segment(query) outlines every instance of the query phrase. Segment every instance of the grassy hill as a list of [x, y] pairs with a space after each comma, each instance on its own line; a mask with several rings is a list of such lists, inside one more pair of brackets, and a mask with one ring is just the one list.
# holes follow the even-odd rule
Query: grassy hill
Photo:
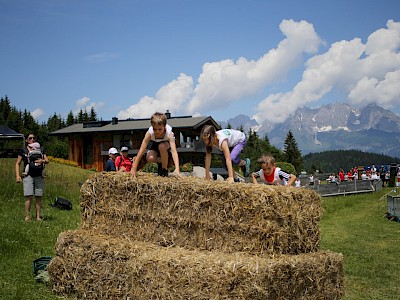
[[[93, 174], [92, 172], [51, 162], [46, 168], [48, 175], [45, 180], [45, 193], [43, 201], [43, 222], [32, 221], [28, 223], [24, 223], [24, 202], [21, 183], [16, 184], [14, 171], [15, 159], [0, 159], [0, 199], [1, 203], [0, 218], [0, 299], [59, 299], [48, 286], [35, 281], [32, 268], [32, 260], [44, 256], [54, 256], [54, 246], [59, 233], [71, 229], [76, 229], [80, 221], [80, 210], [79, 205], [80, 197], [79, 184]], [[390, 221], [382, 217], [386, 211], [386, 194], [390, 189], [385, 189], [378, 193], [339, 197], [322, 198], [325, 212], [320, 224], [321, 232], [321, 249], [343, 253], [345, 260], [345, 273], [346, 295], [343, 299], [395, 299], [400, 293], [398, 282], [400, 271], [398, 265], [400, 234], [400, 223]], [[58, 195], [73, 201], [73, 211], [61, 211], [49, 206]]]

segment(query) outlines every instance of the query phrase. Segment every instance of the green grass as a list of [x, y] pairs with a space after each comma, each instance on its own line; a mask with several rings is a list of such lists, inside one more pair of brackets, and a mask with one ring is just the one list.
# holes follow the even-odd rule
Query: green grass
[[[31, 210], [31, 223], [24, 223], [24, 201], [22, 183], [15, 183], [15, 159], [0, 159], [0, 227], [0, 299], [58, 299], [46, 285], [36, 282], [33, 273], [33, 260], [43, 256], [55, 256], [54, 247], [59, 233], [69, 229], [76, 229], [80, 221], [80, 188], [79, 183], [84, 181], [94, 173], [89, 171], [54, 163], [50, 163], [46, 168], [45, 191], [43, 198], [42, 213], [44, 221], [39, 223], [35, 221], [34, 208], [33, 204]], [[57, 196], [69, 199], [73, 204], [73, 211], [62, 211], [50, 206]]]
[[400, 294], [399, 280], [400, 276], [399, 260], [400, 256], [400, 223], [390, 221], [383, 217], [387, 207], [385, 194], [391, 190], [387, 188], [379, 192], [347, 196], [323, 198], [323, 206], [325, 211], [320, 223], [321, 233], [321, 249], [327, 249], [344, 254], [345, 265], [345, 286], [346, 296], [342, 299], [397, 299]]
[[[40, 223], [33, 221], [27, 224], [24, 221], [24, 200], [21, 183], [16, 184], [14, 171], [15, 159], [0, 159], [0, 208], [0, 299], [59, 299], [48, 286], [35, 281], [32, 268], [32, 260], [44, 256], [54, 256], [54, 247], [59, 233], [69, 229], [76, 229], [80, 221], [80, 213], [79, 202], [80, 198], [79, 183], [84, 181], [94, 173], [77, 168], [54, 163], [50, 163], [46, 168], [45, 191], [42, 214], [45, 220]], [[343, 253], [345, 261], [345, 299], [396, 299], [400, 293], [398, 281], [400, 277], [400, 223], [392, 222], [383, 217], [386, 210], [386, 197], [381, 198], [390, 190], [386, 189], [379, 192], [347, 196], [323, 198], [324, 214], [321, 221], [321, 249]], [[61, 211], [49, 206], [58, 195], [73, 201], [73, 211]], [[32, 218], [34, 212], [32, 206]]]

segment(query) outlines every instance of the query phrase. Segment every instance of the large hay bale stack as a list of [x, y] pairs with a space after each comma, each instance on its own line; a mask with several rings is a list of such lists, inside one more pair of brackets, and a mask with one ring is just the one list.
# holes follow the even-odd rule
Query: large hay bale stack
[[343, 281], [343, 258], [341, 254], [319, 251], [319, 222], [322, 212], [319, 194], [311, 190], [248, 184], [229, 184], [192, 178], [179, 179], [158, 177], [148, 174], [140, 174], [135, 178], [129, 174], [117, 173], [98, 173], [81, 186], [82, 222], [78, 230], [61, 233], [56, 244], [56, 256], [51, 262], [48, 268], [54, 291], [62, 295], [91, 299], [338, 299], [344, 294]]
[[239, 251], [260, 255], [295, 254], [318, 251], [319, 241], [319, 222], [321, 214], [320, 196], [311, 190], [241, 183], [228, 185], [224, 182], [208, 181], [192, 177], [182, 179], [157, 177], [150, 174], [141, 174], [135, 178], [128, 174], [108, 173], [97, 175], [85, 182], [81, 189], [82, 197], [82, 228], [93, 229], [109, 234], [127, 237], [140, 241], [148, 241], [163, 246], [177, 246], [192, 249], [217, 250], [229, 253]]
[[59, 237], [56, 248], [57, 256], [51, 262], [48, 268], [51, 277], [55, 283], [53, 287], [57, 293], [81, 298], [94, 299], [250, 299], [337, 299], [341, 297], [343, 286], [342, 254], [323, 252], [295, 255], [282, 255], [273, 259], [242, 253], [226, 253], [215, 251], [188, 250], [178, 247], [163, 247], [148, 243], [100, 235], [97, 232], [82, 230], [63, 232]]

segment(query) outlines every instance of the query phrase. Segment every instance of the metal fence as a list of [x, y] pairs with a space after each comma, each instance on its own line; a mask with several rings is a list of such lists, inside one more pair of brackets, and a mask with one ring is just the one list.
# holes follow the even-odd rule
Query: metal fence
[[323, 196], [329, 196], [342, 195], [356, 193], [374, 192], [382, 189], [382, 180], [355, 180], [353, 181], [344, 181], [336, 183], [318, 184], [311, 186], [307, 186], [305, 187], [314, 190]]

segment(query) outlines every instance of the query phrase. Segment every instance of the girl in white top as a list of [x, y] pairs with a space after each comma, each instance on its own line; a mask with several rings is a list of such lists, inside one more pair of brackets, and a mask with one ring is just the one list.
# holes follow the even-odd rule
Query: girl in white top
[[224, 154], [228, 175], [227, 182], [230, 183], [234, 182], [234, 173], [232, 163], [237, 164], [242, 169], [244, 176], [248, 176], [250, 172], [250, 159], [243, 160], [240, 158], [240, 154], [246, 144], [246, 137], [244, 133], [240, 131], [231, 129], [225, 129], [217, 131], [213, 125], [207, 125], [202, 128], [201, 136], [207, 148], [205, 167], [205, 179], [210, 180], [211, 153], [212, 148], [217, 146]]

